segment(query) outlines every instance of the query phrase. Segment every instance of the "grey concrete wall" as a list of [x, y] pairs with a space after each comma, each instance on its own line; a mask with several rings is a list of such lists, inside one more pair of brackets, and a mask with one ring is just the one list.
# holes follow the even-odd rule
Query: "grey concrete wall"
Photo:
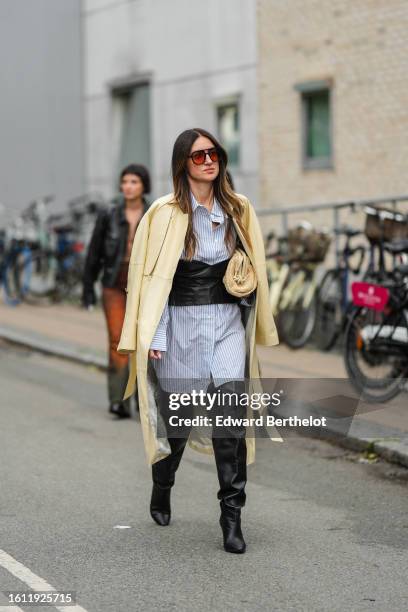
[[0, 201], [5, 207], [5, 214], [0, 215], [0, 225], [17, 211], [25, 207], [28, 201], [46, 194], [55, 194], [58, 200], [52, 205], [59, 209], [68, 198], [83, 192], [83, 171], [81, 110], [81, 39], [80, 0], [1, 0], [0, 5]]
[[83, 17], [85, 74], [84, 86], [85, 105], [87, 188], [101, 190], [108, 196], [112, 191], [116, 176], [118, 150], [115, 107], [109, 86], [118, 80], [129, 81], [147, 73], [150, 77], [151, 89], [151, 168], [155, 196], [171, 191], [170, 164], [172, 147], [177, 134], [189, 127], [202, 127], [216, 132], [216, 102], [232, 95], [239, 95], [241, 102], [241, 139], [242, 165], [234, 175], [237, 189], [257, 203], [257, 143], [256, 72], [257, 53], [256, 36], [256, 0], [208, 0], [202, 3], [186, 0], [83, 0]]

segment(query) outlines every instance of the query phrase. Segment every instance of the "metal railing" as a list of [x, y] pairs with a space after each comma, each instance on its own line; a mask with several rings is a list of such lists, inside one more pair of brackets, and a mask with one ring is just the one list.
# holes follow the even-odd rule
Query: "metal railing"
[[[263, 217], [271, 215], [276, 216], [281, 215], [281, 226], [283, 235], [287, 235], [289, 227], [289, 216], [294, 214], [303, 213], [313, 213], [325, 210], [331, 210], [333, 214], [333, 221], [332, 230], [337, 230], [340, 226], [340, 210], [349, 208], [353, 212], [368, 206], [379, 206], [383, 205], [392, 206], [393, 210], [397, 211], [398, 204], [404, 203], [408, 203], [408, 195], [400, 195], [396, 196], [392, 196], [359, 200], [349, 200], [341, 202], [324, 203], [308, 205], [294, 205], [286, 208], [256, 209], [257, 217]], [[336, 263], [338, 265], [338, 256], [340, 236], [335, 233], [334, 240]]]

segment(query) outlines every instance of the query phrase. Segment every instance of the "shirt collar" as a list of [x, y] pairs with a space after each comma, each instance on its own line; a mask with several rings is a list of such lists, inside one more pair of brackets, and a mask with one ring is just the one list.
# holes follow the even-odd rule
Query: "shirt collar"
[[[225, 221], [224, 212], [216, 197], [214, 195], [214, 200], [212, 209], [210, 215], [212, 221], [222, 224]], [[193, 213], [200, 207], [205, 208], [201, 203], [200, 205], [191, 191], [190, 193], [191, 197], [191, 201]]]

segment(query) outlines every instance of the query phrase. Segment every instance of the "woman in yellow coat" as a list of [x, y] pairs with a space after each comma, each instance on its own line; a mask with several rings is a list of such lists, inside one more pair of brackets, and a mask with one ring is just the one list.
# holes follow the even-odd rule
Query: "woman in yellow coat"
[[[245, 552], [245, 546], [240, 523], [240, 510], [245, 503], [246, 465], [255, 460], [255, 438], [238, 432], [236, 441], [204, 435], [200, 429], [189, 430], [184, 438], [173, 439], [168, 430], [168, 407], [169, 395], [164, 388], [165, 377], [183, 377], [189, 370], [189, 361], [198, 364], [197, 378], [210, 373], [213, 389], [231, 390], [231, 383], [247, 378], [251, 391], [258, 390], [260, 373], [255, 343], [271, 346], [279, 344], [277, 331], [269, 305], [263, 240], [258, 220], [251, 204], [247, 198], [232, 191], [226, 176], [227, 154], [218, 141], [204, 129], [191, 129], [181, 133], [174, 145], [172, 163], [174, 192], [158, 199], [151, 205], [138, 226], [131, 254], [128, 277], [126, 311], [118, 352], [130, 355], [130, 372], [124, 400], [133, 393], [137, 376], [140, 417], [148, 463], [152, 466], [153, 488], [150, 509], [153, 519], [162, 526], [170, 522], [170, 491], [186, 441], [195, 450], [215, 455], [220, 486], [221, 523], [225, 551], [237, 553]], [[250, 301], [243, 303], [227, 294], [222, 282], [222, 274], [238, 238], [249, 257], [257, 275], [257, 286]], [[205, 319], [217, 316], [225, 317], [224, 331], [204, 347], [206, 359], [194, 356], [193, 346], [176, 338], [183, 326], [182, 313], [192, 315], [192, 308], [206, 313]], [[169, 351], [157, 349], [161, 331], [165, 331], [169, 325]], [[219, 254], [219, 259], [209, 258], [202, 243], [205, 235], [207, 242], [214, 240], [213, 254]], [[202, 289], [208, 275], [219, 274], [216, 285]], [[215, 386], [215, 375], [228, 380], [224, 384]], [[271, 439], [282, 442], [279, 434], [269, 432]], [[213, 320], [214, 326], [220, 330], [222, 321]], [[175, 357], [180, 370], [171, 369]], [[225, 369], [220, 361], [223, 355], [227, 356]], [[232, 337], [236, 340], [237, 351], [231, 341]]]

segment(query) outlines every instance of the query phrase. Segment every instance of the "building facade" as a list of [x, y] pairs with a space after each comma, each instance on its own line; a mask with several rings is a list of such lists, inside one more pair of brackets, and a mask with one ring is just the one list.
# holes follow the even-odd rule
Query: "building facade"
[[212, 0], [202, 3], [181, 0], [83, 0], [82, 18], [84, 43], [84, 94], [86, 181], [88, 190], [98, 190], [108, 196], [117, 191], [117, 180], [120, 169], [129, 162], [145, 163], [151, 171], [153, 188], [152, 198], [172, 190], [170, 167], [172, 149], [176, 136], [186, 128], [203, 127], [219, 137], [229, 153], [231, 171], [237, 190], [243, 192], [257, 204], [258, 197], [257, 118], [256, 100], [257, 90], [256, 0]]
[[54, 195], [53, 209], [63, 209], [67, 200], [81, 194], [84, 188], [82, 146], [81, 61], [80, 0], [43, 0], [39, 2], [27, 2], [23, 0], [1, 0], [0, 5], [0, 89], [1, 93], [0, 116], [0, 201], [1, 209], [0, 226], [5, 225], [33, 200], [48, 195]]
[[328, 2], [320, 0], [258, 0], [259, 79], [258, 83], [259, 113], [260, 200], [264, 208], [380, 197], [407, 193], [408, 141], [408, 39], [406, 35], [408, 24], [408, 3], [404, 0], [360, 0], [335, 0]]

